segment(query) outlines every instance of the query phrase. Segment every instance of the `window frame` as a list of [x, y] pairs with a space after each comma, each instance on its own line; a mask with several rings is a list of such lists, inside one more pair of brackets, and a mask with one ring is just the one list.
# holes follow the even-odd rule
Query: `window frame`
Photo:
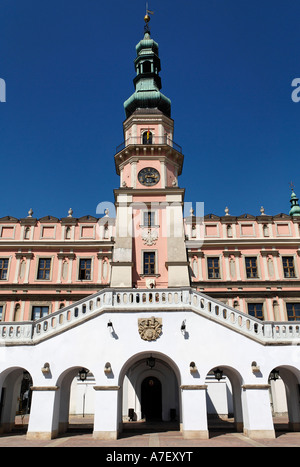
[[[248, 302], [247, 305], [247, 312], [249, 316], [253, 317], [262, 321], [264, 321], [264, 302]], [[255, 308], [254, 313], [255, 314], [251, 314], [249, 308], [250, 306], [254, 306], [255, 307], [259, 305], [261, 305], [261, 309], [260, 311], [262, 315], [262, 317], [261, 318], [257, 316], [257, 311]]]
[[[37, 267], [36, 280], [41, 281], [50, 281], [52, 278], [52, 263], [53, 257], [44, 257], [42, 256], [37, 258]], [[50, 265], [49, 268], [40, 269], [40, 262], [42, 261], [50, 261]], [[49, 270], [49, 276], [48, 278], [44, 277], [39, 277], [40, 273], [40, 271], [46, 271]], [[45, 272], [44, 275], [45, 277]]]
[[[291, 322], [296, 321], [300, 321], [300, 302], [286, 302], [286, 311], [287, 321]], [[297, 319], [289, 319], [289, 312], [288, 307], [290, 306], [295, 307], [295, 304], [299, 309], [299, 318]], [[296, 314], [294, 309], [293, 312], [293, 314], [296, 318]]]
[[[11, 258], [5, 257], [1, 257], [0, 260], [0, 281], [7, 281], [9, 276], [9, 259]], [[3, 260], [3, 262], [7, 261], [7, 267], [1, 267], [1, 263]], [[6, 271], [6, 275], [5, 277], [1, 277], [3, 276], [3, 271]]]
[[[142, 274], [140, 275], [145, 276], [157, 276], [157, 267], [158, 263], [157, 250], [143, 250], [141, 251], [142, 257], [141, 259], [142, 263], [142, 268], [141, 266]], [[154, 256], [154, 268], [153, 272], [146, 272], [145, 269], [145, 255], [147, 255], [148, 254], [153, 254]]]
[[[89, 257], [82, 257], [77, 259], [79, 260], [78, 263], [77, 280], [80, 281], [92, 281], [93, 275], [93, 258]], [[90, 261], [90, 270], [89, 268], [90, 274], [90, 278], [85, 278], [87, 277], [82, 278], [81, 275], [81, 271], [87, 271], [87, 268], [81, 268], [81, 262], [83, 262], [84, 261]]]
[[[293, 255], [286, 255], [281, 257], [282, 268], [283, 274], [283, 278], [286, 279], [293, 279], [297, 278], [296, 268], [296, 264], [295, 259]], [[288, 275], [288, 277], [285, 273], [285, 270], [286, 268], [291, 269], [291, 267], [289, 266], [285, 266], [284, 263], [284, 259], [291, 259], [292, 261], [293, 275]]]
[[[221, 273], [221, 261], [220, 256], [208, 256], [206, 259], [207, 275], [207, 279], [210, 280], [218, 280], [222, 278]], [[210, 271], [211, 267], [209, 265], [209, 261], [211, 261], [212, 260], [217, 260], [218, 262], [218, 277], [215, 277], [215, 272], [213, 277], [210, 277]], [[216, 271], [214, 270], [217, 268], [213, 267], [213, 271]]]
[[[245, 271], [246, 279], [258, 279], [260, 278], [259, 271], [259, 263], [258, 258], [257, 256], [253, 256], [249, 255], [251, 256], [244, 256]], [[252, 275], [248, 276], [248, 272], [249, 268], [251, 273], [253, 269], [256, 269], [256, 275], [254, 276]], [[252, 262], [252, 260], [255, 260], [255, 266], [249, 265], [251, 266], [247, 266], [247, 262], [248, 260]]]
[[[30, 313], [31, 319], [32, 321], [36, 321], [44, 317], [49, 315], [51, 310], [50, 309], [50, 305], [48, 304], [32, 304], [31, 307], [31, 315]], [[33, 315], [34, 313], [34, 309], [37, 309], [35, 308], [40, 308], [41, 310], [40, 316], [36, 318], [35, 319]], [[43, 308], [47, 308], [48, 312], [44, 314], [43, 315], [42, 310]]]

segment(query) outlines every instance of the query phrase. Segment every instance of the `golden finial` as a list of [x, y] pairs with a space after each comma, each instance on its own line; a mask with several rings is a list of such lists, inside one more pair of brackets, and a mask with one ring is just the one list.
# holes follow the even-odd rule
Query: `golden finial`
[[150, 19], [149, 13], [150, 14], [152, 14], [153, 16], [154, 12], [149, 10], [148, 7], [148, 2], [146, 2], [146, 15], [144, 16], [144, 20], [146, 24], [149, 23]]
[[291, 190], [293, 191], [295, 186], [294, 185], [292, 181], [290, 183]]

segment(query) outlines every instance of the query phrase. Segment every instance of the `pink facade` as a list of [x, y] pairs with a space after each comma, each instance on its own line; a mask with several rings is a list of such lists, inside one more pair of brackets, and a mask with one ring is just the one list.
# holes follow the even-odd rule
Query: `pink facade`
[[[193, 287], [245, 312], [257, 304], [262, 305], [263, 320], [287, 321], [300, 304], [299, 294], [300, 274], [300, 219], [283, 214], [272, 217], [264, 214], [256, 217], [243, 215], [239, 217], [207, 215], [202, 219], [190, 216], [185, 219], [185, 238], [187, 255], [190, 266], [190, 280]], [[53, 312], [105, 287], [110, 287], [111, 262], [114, 243], [115, 221], [107, 216], [100, 220], [91, 216], [80, 218], [68, 217], [61, 219], [48, 216], [38, 220], [29, 216], [23, 219], [8, 217], [0, 219], [0, 259], [1, 263], [0, 296], [2, 320], [9, 321], [32, 320], [34, 310]], [[168, 284], [167, 255], [167, 237], [163, 233], [165, 209], [161, 207], [166, 198], [153, 192], [148, 198], [145, 206], [159, 206], [154, 215], [152, 227], [157, 231], [157, 238], [149, 246], [143, 237], [143, 231], [148, 232], [147, 226], [143, 226], [143, 216], [145, 209], [134, 210], [133, 264], [133, 287], [147, 287], [147, 279], [152, 278], [157, 288], [166, 288]], [[143, 274], [142, 251], [155, 251], [155, 273], [148, 275]], [[132, 199], [134, 205], [146, 201], [136, 194]], [[146, 161], [141, 161], [138, 170], [148, 165]]]

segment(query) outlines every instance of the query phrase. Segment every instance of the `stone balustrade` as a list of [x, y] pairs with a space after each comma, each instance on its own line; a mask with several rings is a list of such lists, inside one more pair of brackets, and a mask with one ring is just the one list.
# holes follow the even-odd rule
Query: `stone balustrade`
[[189, 310], [223, 325], [264, 344], [300, 344], [300, 322], [277, 322], [261, 321], [238, 310], [230, 307], [190, 288], [182, 288], [178, 289], [131, 289], [127, 290], [105, 289], [36, 321], [16, 322], [0, 322], [0, 346], [23, 345], [32, 345], [55, 335], [107, 311], [122, 311], [126, 312], [139, 310], [153, 312], [157, 310], [161, 311], [176, 310], [180, 311]]

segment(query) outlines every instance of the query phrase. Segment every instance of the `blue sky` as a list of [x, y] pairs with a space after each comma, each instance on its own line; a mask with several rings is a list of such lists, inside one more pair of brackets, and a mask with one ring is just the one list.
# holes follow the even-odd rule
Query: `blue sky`
[[[223, 215], [226, 205], [232, 215], [250, 214], [259, 215], [261, 205], [270, 216], [289, 211], [290, 181], [295, 184], [295, 191], [300, 196], [299, 132], [300, 104], [292, 101], [292, 81], [300, 76], [299, 38], [300, 0], [188, 0], [149, 0], [149, 8], [155, 12], [151, 19], [151, 35], [159, 44], [161, 63], [162, 92], [172, 100], [172, 117], [175, 122], [174, 140], [182, 146], [185, 157], [183, 173], [179, 185], [186, 188], [185, 200], [192, 203], [205, 202], [205, 213]], [[6, 81], [6, 102], [0, 102], [0, 129], [1, 189], [0, 216], [26, 217], [30, 207], [37, 218], [47, 215], [64, 217], [71, 206], [75, 216], [96, 215], [97, 204], [106, 201], [113, 202], [113, 189], [119, 186], [114, 164], [115, 147], [123, 141], [122, 124], [125, 118], [123, 103], [133, 92], [135, 45], [143, 36], [145, 1], [55, 0], [44, 2], [37, 0], [0, 0], [0, 77]]]

